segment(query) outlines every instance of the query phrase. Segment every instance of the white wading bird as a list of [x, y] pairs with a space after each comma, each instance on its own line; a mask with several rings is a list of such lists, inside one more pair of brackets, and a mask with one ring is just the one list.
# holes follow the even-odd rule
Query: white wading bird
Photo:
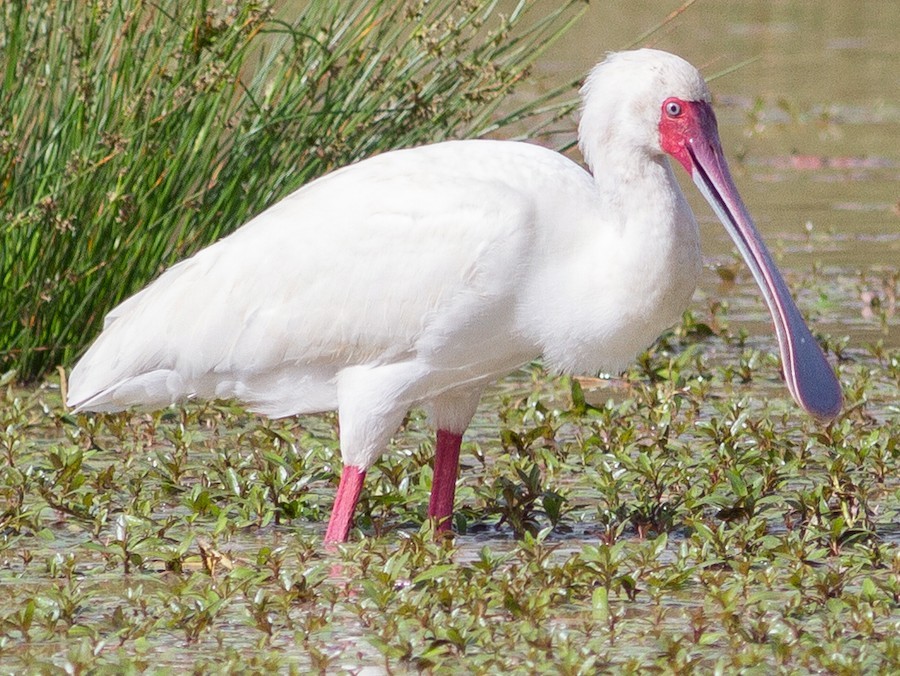
[[787, 387], [799, 405], [823, 422], [836, 417], [843, 403], [839, 382], [804, 322], [734, 186], [720, 144], [708, 88], [697, 70], [678, 56], [644, 48], [612, 55], [589, 73], [578, 139], [590, 172], [556, 152], [526, 143], [482, 140], [455, 141], [381, 154], [320, 178], [272, 206], [237, 231], [177, 265], [107, 315], [104, 330], [71, 373], [67, 402], [78, 411], [116, 411], [133, 405], [160, 407], [189, 398], [236, 398], [251, 410], [275, 417], [331, 410], [339, 411], [343, 470], [325, 541], [345, 542], [367, 469], [377, 460], [411, 406], [427, 406], [438, 433], [429, 514], [447, 529], [452, 511], [461, 440], [486, 384], [541, 355], [546, 365], [562, 372], [617, 372], [680, 318], [702, 272], [698, 227], [665, 155], [673, 157], [687, 170], [737, 244], [763, 293], [775, 325]]

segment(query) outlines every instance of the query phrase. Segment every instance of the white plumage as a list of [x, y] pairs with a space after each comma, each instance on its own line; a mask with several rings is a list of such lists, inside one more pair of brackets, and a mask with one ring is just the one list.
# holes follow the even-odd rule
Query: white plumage
[[[679, 318], [695, 287], [701, 266], [698, 228], [664, 155], [663, 103], [671, 99], [708, 108], [709, 92], [696, 70], [678, 57], [649, 49], [613, 55], [593, 71], [586, 84], [579, 143], [594, 175], [558, 153], [531, 144], [497, 141], [457, 141], [386, 153], [334, 172], [298, 190], [222, 240], [177, 265], [109, 313], [103, 332], [70, 374], [68, 403], [78, 410], [111, 411], [135, 405], [159, 407], [188, 398], [235, 398], [270, 417], [339, 409], [343, 460], [361, 474], [376, 460], [411, 405], [429, 406], [436, 428], [457, 438], [466, 429], [484, 385], [541, 354], [549, 367], [568, 372], [618, 371]], [[349, 523], [333, 524], [328, 539], [344, 540]]]
[[[655, 236], [658, 220], [644, 233], [657, 250], [654, 267], [634, 266], [645, 256], [644, 243], [625, 223], [599, 222], [590, 217], [604, 207], [588, 174], [563, 156], [534, 145], [491, 141], [459, 141], [381, 155], [315, 181], [274, 206], [230, 236], [167, 271], [153, 284], [111, 312], [104, 333], [72, 373], [69, 399], [79, 409], [116, 410], [133, 405], [162, 406], [190, 397], [239, 399], [254, 410], [274, 417], [336, 409], [341, 376], [361, 367], [380, 395], [388, 394], [401, 418], [409, 407], [459, 387], [479, 390], [493, 379], [544, 353], [550, 366], [569, 371], [619, 370], [678, 317], [692, 293], [699, 270], [696, 227], [685, 207], [681, 230], [666, 227], [662, 232], [684, 237]], [[354, 386], [343, 398], [363, 395], [367, 407], [373, 398]], [[367, 466], [375, 458], [350, 456], [348, 462]], [[642, 273], [626, 280], [630, 268]]]

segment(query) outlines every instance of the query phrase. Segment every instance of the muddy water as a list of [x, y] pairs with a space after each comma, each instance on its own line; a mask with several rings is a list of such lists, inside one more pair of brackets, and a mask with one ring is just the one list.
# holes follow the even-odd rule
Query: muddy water
[[[711, 78], [723, 143], [742, 195], [816, 330], [849, 338], [850, 349], [880, 340], [893, 347], [900, 345], [900, 318], [896, 306], [900, 257], [900, 41], [895, 30], [900, 24], [900, 3], [887, 1], [781, 2], [730, 2], [726, 0], [699, 0], [669, 25], [639, 44], [680, 53]], [[538, 62], [539, 88], [585, 73], [605, 52], [631, 46], [633, 40], [683, 4], [681, 0], [649, 1], [616, 0], [592, 3], [581, 23]], [[711, 297], [729, 300], [731, 319], [746, 322], [748, 332], [768, 331], [768, 319], [750, 275], [736, 260], [730, 240], [688, 180], [682, 182], [703, 228], [707, 271], [694, 303], [701, 309]], [[715, 266], [738, 272], [736, 285], [725, 289]], [[753, 62], [720, 77], [715, 76], [749, 60]]]

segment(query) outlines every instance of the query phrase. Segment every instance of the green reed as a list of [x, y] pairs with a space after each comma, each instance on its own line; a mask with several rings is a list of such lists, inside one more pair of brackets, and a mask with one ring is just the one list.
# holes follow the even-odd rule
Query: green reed
[[528, 117], [547, 103], [546, 96], [499, 119], [495, 109], [525, 76], [532, 61], [576, 20], [585, 3], [574, 0], [540, 12], [531, 0], [522, 0], [502, 15], [497, 1], [313, 0], [295, 5], [292, 11], [262, 3], [156, 0], [20, 0], [3, 3], [0, 15], [0, 371], [15, 367], [21, 378], [33, 378], [74, 357], [97, 332], [105, 312], [153, 278], [162, 269], [230, 231], [294, 189], [333, 168], [385, 150], [458, 136], [476, 136]]

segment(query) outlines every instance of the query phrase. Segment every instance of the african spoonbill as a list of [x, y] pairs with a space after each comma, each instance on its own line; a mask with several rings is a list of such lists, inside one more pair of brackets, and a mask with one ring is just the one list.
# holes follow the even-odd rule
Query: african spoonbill
[[104, 330], [71, 372], [67, 403], [77, 411], [117, 411], [131, 406], [162, 407], [187, 398], [235, 398], [254, 411], [275, 417], [337, 409], [339, 414], [343, 471], [325, 538], [329, 543], [346, 541], [367, 469], [377, 460], [411, 406], [425, 405], [438, 434], [429, 514], [447, 529], [452, 511], [461, 440], [486, 384], [537, 357], [559, 372], [617, 372], [682, 316], [702, 271], [698, 227], [672, 172], [667, 155], [683, 166], [733, 238], [763, 294], [775, 326], [787, 386], [797, 403], [821, 421], [834, 419], [843, 404], [838, 380], [803, 320], [736, 190], [721, 148], [709, 90], [699, 72], [680, 57], [645, 49], [613, 54], [592, 70], [584, 85], [579, 144], [590, 171], [554, 151], [526, 143], [485, 140], [453, 141], [381, 154], [326, 175], [291, 194], [230, 235], [171, 268], [107, 315]]

